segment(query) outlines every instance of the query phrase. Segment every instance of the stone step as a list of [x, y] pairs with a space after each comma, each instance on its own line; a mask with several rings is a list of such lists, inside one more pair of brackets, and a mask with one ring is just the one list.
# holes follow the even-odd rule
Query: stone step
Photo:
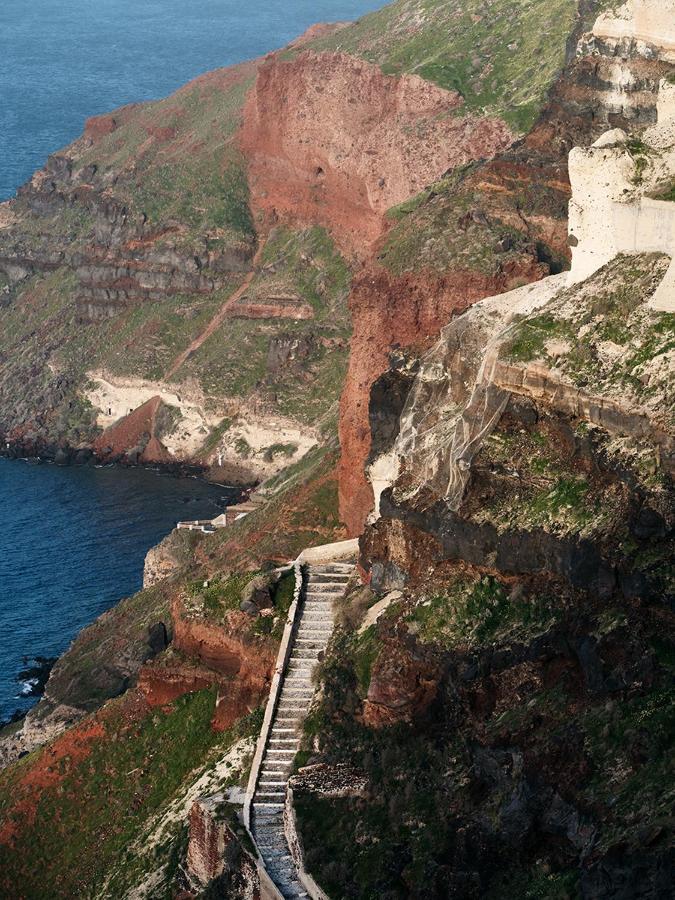
[[283, 834], [283, 818], [284, 804], [277, 803], [271, 804], [254, 801], [253, 805], [255, 830], [262, 832], [266, 829], [268, 834], [270, 829], [278, 830], [281, 827]]
[[334, 620], [332, 614], [326, 614], [308, 613], [303, 616], [300, 627], [306, 627], [310, 625], [314, 626], [318, 625], [322, 627], [329, 627], [331, 630], [334, 626]]
[[339, 596], [345, 593], [347, 585], [347, 581], [314, 580], [309, 582], [305, 585], [304, 598], [306, 603], [307, 598], [312, 597], [327, 599], [335, 595]]
[[266, 852], [284, 852], [288, 853], [289, 848], [286, 844], [283, 829], [280, 829], [279, 824], [272, 824], [268, 825], [262, 825], [255, 830], [256, 840], [260, 842], [260, 846], [264, 848]]
[[329, 582], [318, 582], [307, 586], [304, 594], [305, 604], [312, 602], [329, 602], [340, 597], [345, 593], [345, 586]]
[[353, 562], [346, 561], [344, 562], [334, 562], [321, 564], [309, 567], [309, 573], [311, 574], [333, 572], [347, 572], [351, 573], [354, 569], [356, 564]]
[[268, 871], [284, 898], [304, 898], [308, 896], [298, 878], [294, 863], [285, 840], [283, 818], [283, 806], [295, 756], [301, 742], [302, 725], [316, 693], [312, 678], [320, 656], [326, 647], [334, 628], [334, 601], [342, 596], [353, 569], [352, 563], [311, 566], [305, 584], [306, 594], [297, 624], [290, 656], [285, 669], [277, 707], [260, 769], [252, 806], [254, 836]]
[[340, 586], [336, 586], [327, 584], [315, 584], [307, 587], [305, 594], [305, 606], [310, 605], [315, 602], [330, 602], [343, 596], [344, 592], [344, 588]]
[[271, 858], [276, 858], [283, 859], [286, 855], [290, 855], [288, 847], [285, 841], [281, 839], [277, 830], [274, 831], [274, 838], [267, 838], [258, 833], [256, 835], [256, 842], [261, 851], [261, 855], [266, 859]]
[[277, 851], [266, 851], [262, 853], [262, 855], [265, 861], [270, 861], [274, 863], [282, 863], [286, 861], [292, 862], [292, 857], [287, 847], [285, 850], [281, 849]]

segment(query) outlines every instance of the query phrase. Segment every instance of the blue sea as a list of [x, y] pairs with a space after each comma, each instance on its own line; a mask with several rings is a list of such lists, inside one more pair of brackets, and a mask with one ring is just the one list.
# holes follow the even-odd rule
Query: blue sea
[[284, 45], [314, 23], [322, 21], [350, 20], [385, 4], [383, 0], [229, 0], [0, 0], [0, 201], [9, 198], [53, 152], [69, 143], [82, 132], [85, 119], [130, 102], [161, 98], [203, 72], [247, 60]]
[[135, 593], [141, 586], [145, 552], [161, 540], [180, 520], [215, 517], [238, 492], [191, 478], [178, 478], [144, 469], [65, 467], [0, 458], [0, 499], [3, 514], [0, 547], [0, 722], [18, 709], [25, 710], [35, 701], [29, 695], [31, 685], [18, 679], [26, 657], [55, 657], [63, 652], [78, 632], [122, 597]]

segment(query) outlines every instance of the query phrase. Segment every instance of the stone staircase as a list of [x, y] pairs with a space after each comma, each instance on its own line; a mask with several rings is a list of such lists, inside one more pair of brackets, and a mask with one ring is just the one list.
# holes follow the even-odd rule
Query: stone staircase
[[309, 566], [304, 576], [303, 593], [294, 631], [290, 653], [253, 797], [251, 823], [253, 836], [268, 872], [281, 894], [286, 898], [308, 897], [299, 879], [284, 833], [284, 806], [288, 780], [294, 758], [300, 746], [303, 724], [314, 695], [312, 675], [320, 654], [325, 650], [334, 626], [333, 602], [343, 595], [355, 564], [348, 562], [335, 562]]

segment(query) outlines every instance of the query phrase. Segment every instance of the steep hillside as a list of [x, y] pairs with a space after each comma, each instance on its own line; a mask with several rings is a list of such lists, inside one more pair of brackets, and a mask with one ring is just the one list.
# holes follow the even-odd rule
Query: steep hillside
[[[163, 101], [126, 107], [88, 122], [83, 137], [54, 156], [0, 213], [0, 270], [3, 281], [0, 347], [0, 430], [5, 441], [25, 452], [59, 453], [61, 460], [88, 446], [101, 458], [211, 465], [214, 478], [248, 481], [264, 477], [297, 460], [334, 428], [334, 406], [341, 392], [349, 354], [350, 314], [346, 303], [351, 280], [389, 226], [387, 210], [408, 201], [447, 173], [506, 150], [542, 103], [564, 59], [577, 20], [574, 2], [546, 12], [552, 27], [540, 29], [541, 10], [523, 2], [508, 20], [500, 6], [486, 15], [471, 12], [476, 68], [492, 71], [493, 100], [469, 78], [440, 77], [439, 59], [466, 59], [467, 27], [456, 3], [428, 3], [415, 19], [412, 4], [400, 2], [350, 27], [322, 27], [266, 59], [205, 75]], [[530, 279], [548, 271], [531, 262], [532, 249], [518, 241], [510, 264], [515, 276]], [[453, 309], [454, 297], [432, 313], [428, 328], [435, 333]], [[476, 298], [513, 283], [509, 275], [502, 281], [489, 277], [476, 286]], [[399, 223], [393, 242], [405, 245], [411, 230]], [[385, 23], [387, 39], [371, 42], [368, 35]], [[357, 340], [351, 355], [357, 362], [362, 352]], [[514, 92], [503, 93], [507, 78]]]
[[294, 591], [294, 577], [280, 568], [304, 549], [360, 534], [359, 564], [339, 608], [283, 812], [287, 831], [294, 810], [300, 837], [288, 845], [318, 885], [332, 898], [581, 898], [585, 900], [664, 900], [672, 894], [672, 747], [675, 316], [675, 8], [674, 1], [584, 2], [400, 0], [352, 25], [322, 27], [262, 61], [206, 76], [161, 103], [130, 107], [90, 122], [82, 139], [56, 156], [0, 215], [0, 269], [7, 275], [0, 315], [0, 435], [19, 445], [71, 450], [90, 445], [103, 459], [200, 461], [221, 478], [262, 479], [256, 511], [212, 535], [173, 533], [151, 556], [148, 587], [85, 630], [53, 670], [44, 699], [27, 718], [1, 734], [0, 813], [0, 895], [250, 899], [270, 890], [238, 813], [253, 747]]
[[584, 7], [577, 34], [580, 40], [566, 68], [553, 87], [540, 117], [526, 138], [490, 161], [459, 168], [408, 202], [388, 211], [390, 225], [370, 263], [355, 277], [350, 298], [354, 335], [341, 411], [340, 435], [343, 452], [341, 472], [341, 513], [351, 533], [358, 534], [373, 507], [373, 496], [365, 472], [371, 450], [368, 408], [371, 385], [388, 369], [389, 353], [405, 347], [414, 356], [429, 346], [450, 316], [476, 300], [568, 268], [570, 255], [567, 230], [570, 190], [567, 156], [574, 145], [587, 146], [609, 128], [641, 129], [656, 122], [659, 84], [673, 67], [655, 48], [644, 53], [633, 43], [609, 43], [589, 31], [581, 40], [581, 26], [593, 24], [595, 7]]

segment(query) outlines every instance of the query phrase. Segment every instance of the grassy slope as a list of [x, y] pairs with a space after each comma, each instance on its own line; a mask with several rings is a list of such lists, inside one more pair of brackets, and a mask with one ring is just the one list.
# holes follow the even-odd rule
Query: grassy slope
[[[180, 378], [189, 373], [199, 380], [208, 395], [245, 396], [256, 391], [282, 413], [312, 425], [338, 400], [343, 381], [350, 328], [347, 306], [351, 272], [325, 229], [316, 227], [298, 231], [283, 227], [273, 229], [264, 248], [256, 275], [244, 298], [248, 302], [265, 302], [276, 295], [298, 296], [313, 307], [315, 319], [303, 321], [265, 319], [257, 320], [229, 318], [188, 361], [179, 373]], [[277, 338], [313, 338], [311, 348], [306, 358], [275, 373], [268, 373], [267, 361], [270, 342]], [[325, 346], [326, 341], [337, 342], [337, 346]]]
[[[477, 166], [468, 166], [452, 173], [410, 200], [390, 210], [388, 214], [390, 226], [377, 255], [378, 261], [389, 271], [396, 275], [427, 269], [441, 273], [453, 268], [474, 271], [483, 275], [492, 275], [531, 248], [532, 241], [520, 231], [502, 222], [498, 208], [484, 215], [483, 205], [495, 203], [495, 198], [488, 195], [480, 196], [470, 178], [479, 170]], [[505, 252], [497, 251], [499, 242], [507, 242], [509, 249]]]
[[496, 0], [488, 4], [481, 0], [398, 0], [331, 36], [312, 42], [312, 48], [343, 50], [379, 64], [387, 74], [413, 73], [462, 94], [470, 110], [502, 117], [519, 133], [530, 128], [542, 107], [553, 79], [564, 63], [567, 40], [574, 26], [577, 3], [573, 0]]
[[[154, 245], [161, 250], [163, 242], [189, 243], [201, 251], [243, 244], [252, 246], [256, 239], [249, 211], [246, 178], [233, 142], [243, 98], [251, 82], [251, 74], [223, 87], [215, 77], [201, 79], [166, 100], [121, 111], [119, 127], [78, 156], [78, 165], [97, 165], [99, 178], [115, 172], [114, 197], [128, 204], [132, 215], [146, 214], [152, 223], [177, 226], [180, 232], [161, 239]], [[264, 300], [266, 293], [289, 290], [311, 303], [317, 319], [299, 324], [291, 321], [228, 319], [179, 372], [180, 379], [193, 374], [210, 397], [247, 396], [258, 389], [277, 410], [313, 424], [338, 399], [344, 374], [349, 324], [346, 306], [351, 271], [323, 228], [303, 230], [275, 229], [262, 257], [260, 270], [251, 287], [252, 296]], [[43, 393], [51, 378], [48, 370], [28, 375], [36, 359], [48, 361], [73, 384], [81, 383], [87, 369], [102, 368], [112, 373], [160, 380], [177, 354], [199, 335], [241, 281], [236, 275], [210, 296], [179, 295], [134, 307], [103, 323], [85, 324], [78, 321], [75, 300], [76, 280], [66, 267], [32, 282], [13, 303], [0, 311], [0, 352], [4, 357], [8, 395], [19, 396], [28, 408], [49, 408], [54, 405]], [[278, 336], [301, 336], [312, 333], [317, 339], [310, 354], [297, 370], [287, 369], [269, 379], [266, 371], [269, 342]], [[93, 230], [90, 217], [70, 209], [66, 215], [40, 221], [27, 216], [28, 233], [33, 229], [37, 241], [44, 232], [68, 233], [68, 242], [87, 244]], [[175, 129], [171, 140], [162, 142], [147, 136], [159, 127]], [[324, 339], [336, 341], [339, 346], [326, 347]], [[82, 437], [68, 425], [72, 437]]]
[[[256, 733], [260, 717], [251, 715], [225, 734], [216, 735], [210, 727], [215, 701], [215, 691], [205, 691], [182, 698], [163, 710], [152, 711], [129, 696], [108, 705], [102, 713], [79, 728], [82, 735], [90, 728], [90, 736], [79, 743], [70, 734], [56, 743], [53, 750], [37, 751], [0, 775], [0, 822], [17, 822], [17, 838], [12, 847], [0, 843], [0, 896], [23, 896], [25, 900], [98, 896], [108, 878], [112, 878], [109, 896], [121, 897], [154, 869], [164, 865], [174, 872], [184, 846], [185, 825], [181, 819], [163, 837], [162, 843], [148, 856], [142, 837], [154, 819], [202, 773], [209, 770], [237, 738]], [[159, 890], [154, 896], [172, 896]]]
[[240, 569], [258, 568], [271, 561], [282, 563], [294, 559], [303, 548], [338, 541], [346, 536], [338, 516], [336, 464], [338, 454], [334, 447], [313, 449], [301, 460], [265, 484], [270, 496], [267, 504], [231, 527], [206, 537], [198, 549], [196, 556], [197, 562], [211, 572], [224, 566]]
[[583, 284], [561, 291], [544, 309], [516, 324], [502, 351], [503, 358], [519, 363], [541, 362], [560, 371], [565, 381], [591, 394], [628, 400], [634, 407], [645, 405], [659, 411], [666, 421], [672, 422], [674, 375], [668, 361], [675, 348], [675, 315], [651, 310], [645, 302], [655, 291], [662, 280], [670, 262], [668, 258], [658, 254], [618, 257]]
[[248, 64], [230, 72], [220, 71], [196, 80], [164, 100], [122, 110], [123, 124], [82, 153], [77, 161], [82, 165], [97, 165], [101, 175], [108, 173], [123, 174], [114, 187], [114, 195], [129, 204], [133, 210], [145, 213], [151, 225], [165, 226], [174, 221], [187, 226], [191, 235], [203, 239], [208, 232], [210, 242], [254, 241], [254, 230], [248, 205], [248, 189], [243, 160], [233, 140], [240, 121], [243, 102], [255, 76], [255, 64]]

